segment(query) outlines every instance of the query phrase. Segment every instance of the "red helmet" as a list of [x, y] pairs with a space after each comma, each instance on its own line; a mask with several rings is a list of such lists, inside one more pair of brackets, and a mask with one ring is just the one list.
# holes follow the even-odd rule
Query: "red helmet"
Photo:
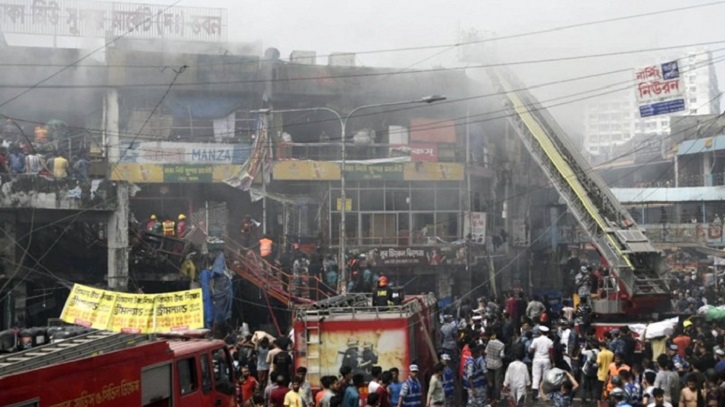
[[378, 284], [379, 286], [383, 286], [388, 284], [388, 281], [387, 277], [383, 276], [380, 276], [378, 279]]

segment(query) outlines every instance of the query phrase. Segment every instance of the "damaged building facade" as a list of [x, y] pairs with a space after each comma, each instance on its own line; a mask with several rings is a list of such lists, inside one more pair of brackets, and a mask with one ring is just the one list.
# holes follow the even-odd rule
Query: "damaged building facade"
[[[313, 52], [293, 52], [287, 62], [274, 47], [262, 52], [256, 44], [123, 38], [104, 50], [102, 59], [84, 59], [81, 49], [0, 46], [5, 66], [0, 89], [0, 112], [19, 132], [5, 135], [3, 139], [31, 145], [47, 158], [61, 153], [73, 165], [82, 157], [88, 160], [87, 175], [59, 179], [51, 174], [3, 174], [0, 208], [3, 235], [0, 287], [3, 326], [42, 324], [58, 315], [73, 281], [123, 291], [158, 292], [189, 288], [189, 274], [182, 272], [184, 260], [195, 259], [194, 248], [210, 234], [238, 244], [244, 240], [240, 230], [245, 215], [255, 223], [253, 244], [266, 233], [277, 245], [279, 255], [300, 249], [313, 258], [339, 257], [341, 244], [350, 256], [365, 255], [375, 270], [411, 293], [433, 291], [441, 298], [452, 298], [470, 291], [499, 294], [510, 289], [528, 290], [533, 281], [547, 281], [543, 269], [532, 275], [531, 237], [550, 215], [547, 203], [558, 201], [501, 114], [500, 103], [484, 80], [473, 80], [462, 70], [436, 69], [413, 71], [355, 66], [354, 54], [333, 54], [321, 65]], [[189, 246], [179, 250], [150, 245], [141, 236], [152, 214], [161, 222], [187, 217]], [[261, 288], [239, 281], [241, 308], [258, 301]], [[62, 67], [68, 67], [17, 99], [12, 99]], [[52, 119], [61, 122], [62, 131], [42, 133]], [[446, 99], [425, 104], [432, 95], [444, 95]], [[340, 135], [346, 135], [344, 158]], [[345, 234], [340, 233], [344, 208]]]

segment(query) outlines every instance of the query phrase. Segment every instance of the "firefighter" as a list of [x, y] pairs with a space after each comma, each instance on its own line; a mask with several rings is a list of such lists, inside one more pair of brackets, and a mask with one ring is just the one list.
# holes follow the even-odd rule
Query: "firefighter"
[[159, 233], [161, 229], [161, 224], [158, 220], [157, 216], [155, 214], [151, 214], [153, 215], [150, 215], [149, 219], [146, 224], [146, 231], [149, 232], [155, 233]]
[[175, 234], [175, 223], [171, 218], [167, 218], [162, 224], [162, 231], [164, 236], [172, 236], [172, 238]]
[[246, 248], [252, 245], [254, 233], [256, 226], [255, 222], [252, 219], [250, 215], [245, 215], [243, 219], [242, 224], [240, 229], [241, 239], [241, 245]]
[[391, 298], [391, 292], [388, 283], [387, 277], [383, 276], [379, 276], [377, 283], [377, 286], [373, 289], [372, 296], [372, 305], [378, 307], [386, 307], [392, 305]]
[[373, 366], [378, 364], [378, 356], [373, 347], [373, 343], [369, 342], [363, 342], [363, 349], [361, 359], [360, 368], [364, 370], [363, 372], [367, 380], [371, 375]]
[[186, 216], [183, 214], [179, 214], [178, 217], [178, 221], [176, 225], [176, 236], [180, 238], [184, 237], [185, 234], [187, 229]]
[[271, 262], [273, 258], [272, 253], [273, 255], [273, 247], [274, 243], [272, 239], [270, 239], [268, 235], [265, 234], [259, 241], [258, 245], [259, 247], [260, 255], [265, 261]]
[[350, 337], [347, 342], [347, 349], [343, 352], [338, 352], [343, 354], [343, 358], [341, 367], [349, 367], [353, 372], [357, 371], [359, 364], [359, 356], [358, 341], [355, 337]]

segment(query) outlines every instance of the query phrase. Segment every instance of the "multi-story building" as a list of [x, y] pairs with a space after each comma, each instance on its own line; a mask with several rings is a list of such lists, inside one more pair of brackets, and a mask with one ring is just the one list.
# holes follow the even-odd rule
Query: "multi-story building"
[[[284, 253], [297, 243], [315, 255], [337, 254], [343, 240], [349, 253], [368, 253], [378, 272], [412, 292], [433, 291], [446, 298], [483, 287], [526, 288], [528, 261], [515, 255], [528, 245], [530, 186], [543, 184], [517, 138], [508, 136], [504, 121], [475, 119], [476, 115], [497, 109], [495, 102], [471, 97], [491, 90], [470, 79], [461, 70], [400, 72], [394, 69], [357, 67], [347, 58], [331, 58], [328, 65], [315, 65], [309, 52], [297, 63], [280, 60], [278, 50], [268, 49], [263, 58], [245, 44], [223, 44], [229, 55], [219, 55], [219, 44], [204, 46], [167, 41], [119, 40], [105, 52], [105, 62], [76, 63], [80, 50], [0, 47], [4, 63], [11, 66], [0, 81], [0, 100], [10, 100], [18, 91], [14, 87], [38, 81], [53, 73], [52, 66], [68, 66], [62, 75], [51, 78], [21, 100], [3, 107], [5, 138], [21, 144], [27, 141], [46, 154], [64, 153], [73, 166], [84, 155], [91, 159], [88, 180], [72, 177], [61, 182], [31, 174], [3, 174], [0, 208], [3, 248], [0, 254], [0, 297], [3, 327], [19, 320], [35, 324], [58, 315], [72, 282], [132, 291], [157, 292], [188, 288], [174, 251], [147, 262], [151, 248], [137, 238], [150, 216], [174, 220], [182, 213], [195, 230], [239, 241], [241, 221], [247, 215], [259, 222], [258, 232], [271, 235]], [[371, 106], [352, 115], [346, 122], [346, 165], [342, 167], [341, 125], [330, 109], [344, 117], [359, 106]], [[374, 107], [391, 102], [416, 101], [434, 94], [445, 94], [447, 101]], [[239, 293], [249, 304], [262, 293], [245, 283]], [[346, 210], [346, 235], [339, 233], [343, 204]], [[341, 181], [344, 172], [347, 203], [341, 201]], [[267, 127], [260, 125], [262, 111], [267, 112]], [[27, 66], [41, 58], [46, 64]], [[266, 143], [256, 142], [266, 134]]]
[[[584, 126], [584, 140], [585, 148], [592, 158], [592, 162], [597, 163], [625, 154], [629, 146], [636, 145], [643, 139], [650, 140], [670, 135], [670, 116], [658, 116], [643, 118], [639, 116], [633, 87], [633, 89], [609, 98], [602, 99], [589, 103], [585, 111]], [[686, 90], [686, 111], [672, 116], [676, 117], [685, 114], [717, 114], [720, 110], [720, 102], [716, 72], [711, 53], [704, 50], [692, 50], [686, 56], [672, 57], [663, 56], [657, 57], [659, 61], [678, 59]]]

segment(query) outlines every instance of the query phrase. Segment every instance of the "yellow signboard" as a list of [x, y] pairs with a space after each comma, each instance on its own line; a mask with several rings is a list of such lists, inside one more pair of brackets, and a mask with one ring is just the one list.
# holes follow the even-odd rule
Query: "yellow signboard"
[[65, 322], [97, 329], [128, 333], [137, 333], [141, 334], [203, 328], [203, 305], [201, 289], [158, 294], [132, 294], [109, 291], [81, 285], [75, 284], [67, 300], [60, 318]]
[[[365, 164], [359, 163], [351, 163], [346, 165], [345, 173], [348, 180], [392, 180], [415, 181], [460, 181], [464, 179], [464, 165], [459, 163], [445, 163], [416, 161], [418, 162]], [[332, 181], [340, 180], [340, 163], [323, 161], [276, 161], [273, 166], [273, 180]]]
[[113, 167], [111, 179], [117, 181], [125, 181], [137, 183], [222, 183], [226, 180], [239, 174], [243, 165], [229, 164], [153, 164], [131, 163], [119, 163]]
[[[346, 202], [345, 209], [347, 211], [352, 211], [352, 199], [346, 197], [345, 202]], [[337, 211], [341, 211], [342, 209], [342, 199], [337, 197], [336, 204]]]
[[332, 181], [340, 179], [340, 164], [335, 162], [319, 161], [278, 161], [273, 164], [272, 178], [275, 180], [299, 180], [322, 181]]

